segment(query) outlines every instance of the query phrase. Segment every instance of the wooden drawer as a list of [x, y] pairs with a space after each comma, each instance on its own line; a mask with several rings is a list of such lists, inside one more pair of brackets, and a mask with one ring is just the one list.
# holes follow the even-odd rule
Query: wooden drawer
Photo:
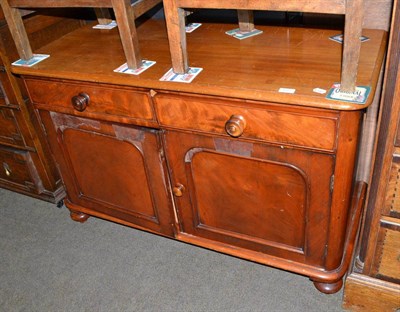
[[384, 240], [383, 241], [378, 270], [378, 274], [384, 277], [388, 277], [391, 281], [393, 279], [400, 283], [400, 224], [396, 230], [392, 229], [383, 229]]
[[43, 187], [29, 152], [12, 149], [4, 148], [0, 148], [0, 184], [11, 185], [19, 189], [37, 193], [41, 193], [43, 191]]
[[17, 146], [24, 146], [24, 141], [21, 134], [17, 121], [15, 117], [15, 113], [13, 109], [3, 106], [4, 98], [0, 99], [0, 143]]
[[[400, 154], [395, 154], [392, 159], [389, 178], [387, 185], [385, 201], [385, 205], [383, 210], [382, 215], [400, 218]], [[395, 152], [398, 153], [400, 150], [398, 147]]]
[[[151, 103], [150, 92], [130, 88], [116, 87], [111, 88], [106, 86], [102, 86], [84, 83], [60, 82], [48, 80], [38, 80], [26, 79], [26, 84], [32, 101], [36, 108], [66, 113], [93, 118], [112, 121], [125, 122], [134, 122], [140, 124], [156, 123]], [[83, 111], [79, 111], [74, 108], [71, 101], [73, 97], [85, 92], [89, 97], [89, 103]]]
[[320, 110], [297, 107], [295, 109], [279, 105], [229, 100], [207, 97], [184, 96], [172, 94], [158, 94], [154, 97], [157, 116], [160, 125], [175, 129], [190, 130], [227, 135], [225, 125], [232, 115], [242, 116], [245, 121], [245, 126], [241, 138], [260, 140], [275, 143], [302, 146], [332, 151], [336, 146], [336, 136], [339, 113]]

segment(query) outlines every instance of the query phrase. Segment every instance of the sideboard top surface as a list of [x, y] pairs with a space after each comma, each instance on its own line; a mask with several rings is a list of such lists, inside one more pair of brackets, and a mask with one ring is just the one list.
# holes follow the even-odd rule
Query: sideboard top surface
[[[325, 99], [326, 95], [314, 92], [315, 87], [329, 91], [333, 83], [340, 81], [340, 70], [342, 45], [328, 38], [341, 32], [336, 30], [264, 26], [255, 25], [257, 29], [263, 30], [263, 34], [243, 40], [234, 39], [224, 33], [238, 26], [233, 24], [213, 24], [205, 23], [192, 33], [187, 34], [189, 59], [192, 67], [200, 67], [204, 70], [190, 83], [164, 82], [158, 81], [171, 67], [171, 62], [165, 24], [163, 20], [149, 19], [138, 26], [140, 48], [143, 59], [158, 62], [138, 76], [112, 72], [125, 62], [124, 55], [117, 28], [110, 30], [96, 30], [90, 25], [73, 32], [34, 52], [39, 53], [50, 54], [49, 58], [32, 67], [13, 67], [13, 71], [18, 74], [51, 78], [80, 80], [90, 82], [121, 85], [182, 92], [291, 104], [342, 110], [357, 110], [368, 106], [372, 101], [386, 46], [386, 32], [379, 30], [364, 29], [363, 35], [369, 37], [368, 41], [362, 43], [362, 48], [358, 76], [358, 86], [372, 86], [368, 101], [363, 105]], [[294, 95], [278, 92], [280, 88], [296, 89]]]

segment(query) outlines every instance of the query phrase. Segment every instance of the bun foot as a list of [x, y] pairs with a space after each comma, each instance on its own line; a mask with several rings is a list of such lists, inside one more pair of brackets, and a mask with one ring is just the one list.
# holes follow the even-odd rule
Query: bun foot
[[316, 282], [314, 280], [314, 286], [321, 292], [327, 294], [333, 294], [337, 292], [341, 289], [343, 284], [343, 280], [341, 278], [340, 280], [332, 283], [328, 283]]
[[77, 222], [84, 223], [89, 217], [90, 216], [86, 214], [81, 212], [70, 210], [70, 215], [71, 219]]

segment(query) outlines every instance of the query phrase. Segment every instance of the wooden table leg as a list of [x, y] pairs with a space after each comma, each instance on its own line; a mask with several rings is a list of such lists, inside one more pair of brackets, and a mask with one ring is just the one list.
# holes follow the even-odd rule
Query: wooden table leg
[[185, 13], [183, 9], [177, 7], [174, 0], [165, 0], [164, 3], [164, 8], [166, 20], [168, 36], [169, 41], [172, 64], [173, 71], [178, 74], [183, 74], [187, 72], [189, 68], [188, 63], [187, 45], [186, 41], [185, 24]]
[[348, 92], [355, 92], [356, 84], [361, 45], [360, 37], [362, 34], [363, 12], [363, 0], [348, 0], [346, 6], [345, 24], [343, 46], [343, 52], [341, 76], [341, 91]]
[[8, 24], [9, 28], [17, 49], [20, 58], [24, 60], [30, 60], [33, 56], [32, 50], [29, 41], [22, 19], [20, 12], [18, 9], [10, 7], [7, 0], [0, 0], [0, 3]]
[[99, 24], [104, 25], [110, 24], [112, 21], [111, 15], [109, 9], [107, 8], [94, 8], [95, 13]]
[[127, 62], [128, 68], [135, 69], [140, 67], [142, 63], [142, 59], [140, 54], [139, 45], [136, 29], [135, 23], [135, 19], [133, 11], [130, 0], [112, 0], [112, 3], [116, 19], [122, 44]]
[[253, 30], [254, 30], [254, 20], [253, 11], [251, 10], [237, 10], [238, 15], [239, 27], [240, 31], [245, 32], [249, 32]]

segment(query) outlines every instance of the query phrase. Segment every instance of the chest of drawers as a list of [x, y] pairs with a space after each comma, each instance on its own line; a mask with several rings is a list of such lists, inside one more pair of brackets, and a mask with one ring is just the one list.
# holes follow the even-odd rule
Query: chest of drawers
[[[28, 97], [22, 81], [11, 74], [11, 62], [17, 58], [17, 52], [8, 27], [4, 19], [3, 13], [0, 9], [0, 187], [4, 188], [47, 201], [58, 203], [65, 195], [61, 179], [56, 167], [49, 153], [48, 147], [36, 117], [26, 103]], [[37, 12], [24, 17], [24, 24], [34, 47], [42, 46], [80, 27], [85, 23], [81, 20], [72, 18], [52, 16], [47, 16], [42, 12]]]
[[[400, 39], [397, 32], [393, 31], [390, 37], [390, 46], [386, 63], [385, 86], [385, 92], [382, 98], [381, 120], [377, 144], [377, 150], [367, 208], [359, 242], [359, 249], [355, 256], [355, 263], [352, 271], [347, 277], [344, 295], [344, 307], [355, 310], [398, 311], [400, 307], [400, 204], [399, 200], [400, 146], [400, 63], [398, 56], [400, 49]], [[400, 25], [400, 4], [396, 2], [393, 10], [392, 23], [392, 29], [398, 29]]]

